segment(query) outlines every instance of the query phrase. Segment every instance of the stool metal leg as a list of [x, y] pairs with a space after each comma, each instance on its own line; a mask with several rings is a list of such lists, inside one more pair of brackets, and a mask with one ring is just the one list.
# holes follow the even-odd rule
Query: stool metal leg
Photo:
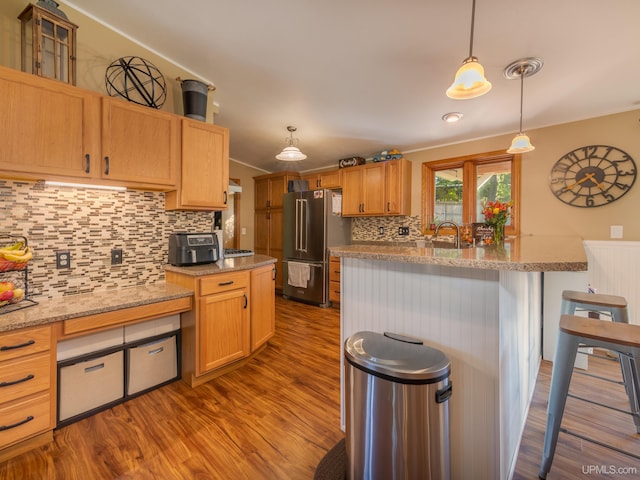
[[555, 451], [570, 383], [579, 342], [578, 338], [560, 331], [558, 337], [556, 353], [553, 366], [549, 400], [547, 411], [547, 419], [542, 460], [538, 478], [545, 479], [551, 467]]

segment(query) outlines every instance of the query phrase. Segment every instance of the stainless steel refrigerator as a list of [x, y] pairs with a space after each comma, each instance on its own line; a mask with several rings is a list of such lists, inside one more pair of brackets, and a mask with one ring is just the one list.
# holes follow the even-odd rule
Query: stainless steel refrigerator
[[283, 295], [287, 298], [291, 298], [325, 307], [329, 306], [329, 246], [349, 244], [351, 237], [351, 219], [341, 217], [341, 195], [339, 191], [322, 189], [303, 192], [293, 192], [284, 195], [283, 215]]

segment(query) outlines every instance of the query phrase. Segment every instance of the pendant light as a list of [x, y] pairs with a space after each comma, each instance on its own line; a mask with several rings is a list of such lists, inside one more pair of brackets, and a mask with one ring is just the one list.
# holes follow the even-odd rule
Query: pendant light
[[453, 84], [447, 89], [446, 94], [449, 98], [456, 99], [471, 99], [483, 95], [491, 90], [492, 86], [490, 82], [485, 78], [483, 66], [479, 63], [477, 58], [473, 54], [474, 22], [475, 24], [475, 0], [473, 0], [472, 5], [471, 27], [470, 40], [469, 56], [463, 61], [463, 65], [458, 69]]
[[298, 140], [293, 138], [293, 133], [297, 130], [296, 127], [291, 126], [287, 126], [287, 130], [291, 133], [290, 134], [289, 138], [285, 139], [288, 145], [286, 146], [280, 154], [276, 155], [276, 159], [284, 161], [298, 161], [306, 159], [307, 155], [304, 154], [293, 144]]
[[543, 65], [543, 61], [539, 58], [532, 57], [518, 60], [510, 64], [504, 69], [504, 77], [511, 80], [516, 79], [520, 79], [521, 86], [520, 95], [520, 115], [519, 132], [514, 138], [510, 147], [506, 153], [526, 153], [534, 150], [535, 148], [531, 143], [529, 137], [523, 133], [522, 125], [523, 109], [523, 94], [524, 78], [529, 77], [539, 72]]

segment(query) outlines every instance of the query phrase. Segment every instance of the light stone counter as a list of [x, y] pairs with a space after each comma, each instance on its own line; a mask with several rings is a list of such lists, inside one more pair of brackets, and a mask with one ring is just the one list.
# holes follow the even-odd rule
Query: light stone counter
[[193, 296], [193, 291], [179, 286], [163, 282], [156, 284], [67, 296], [45, 300], [36, 305], [31, 306], [12, 312], [0, 316], [0, 332], [35, 326], [48, 324], [71, 319], [98, 314]]
[[212, 264], [196, 265], [194, 266], [180, 267], [169, 265], [165, 266], [165, 271], [171, 271], [186, 275], [197, 277], [227, 272], [251, 269], [275, 263], [276, 259], [269, 256], [256, 254], [250, 256], [226, 258], [221, 262], [217, 262]]
[[339, 257], [355, 258], [407, 263], [425, 264], [480, 269], [533, 272], [556, 271], [587, 271], [587, 258], [581, 237], [547, 236], [524, 236], [509, 238], [502, 247], [495, 246], [455, 249], [449, 249], [428, 247], [373, 245], [369, 243], [334, 247], [330, 248], [331, 255]]

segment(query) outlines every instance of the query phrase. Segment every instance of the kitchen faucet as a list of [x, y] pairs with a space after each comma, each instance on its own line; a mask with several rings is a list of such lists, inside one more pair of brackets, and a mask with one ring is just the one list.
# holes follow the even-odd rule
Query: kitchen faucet
[[437, 225], [434, 232], [433, 238], [437, 238], [439, 229], [444, 225], [449, 225], [455, 227], [456, 231], [455, 247], [457, 248], [461, 248], [460, 228], [458, 224], [452, 221], [444, 221]]

